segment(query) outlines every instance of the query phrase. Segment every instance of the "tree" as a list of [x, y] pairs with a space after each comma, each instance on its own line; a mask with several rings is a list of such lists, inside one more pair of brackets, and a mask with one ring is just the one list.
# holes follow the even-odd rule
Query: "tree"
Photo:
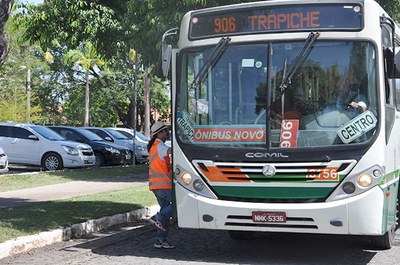
[[4, 64], [6, 56], [7, 56], [9, 47], [8, 39], [4, 33], [5, 25], [9, 17], [14, 1], [12, 0], [0, 0], [0, 66]]
[[399, 1], [387, 0], [376, 0], [389, 14], [393, 19], [397, 20], [397, 22], [400, 22], [400, 3]]
[[[38, 79], [38, 72], [45, 68], [46, 65], [42, 62], [42, 59], [37, 56], [41, 49], [36, 46], [31, 46], [26, 42], [19, 41], [23, 31], [22, 27], [14, 27], [15, 20], [13, 16], [10, 16], [5, 27], [5, 32], [7, 33], [10, 43], [7, 59], [0, 69], [0, 118], [2, 121], [35, 122], [40, 121], [40, 117], [41, 108], [38, 102], [36, 82]], [[32, 92], [28, 102], [27, 91], [27, 77], [29, 72], [33, 72], [32, 82]]]
[[79, 75], [80, 70], [83, 70], [85, 77], [84, 76], [85, 86], [85, 94], [84, 115], [83, 126], [89, 126], [89, 107], [90, 79], [89, 81], [90, 76], [96, 77], [100, 77], [99, 72], [101, 67], [105, 65], [105, 61], [98, 55], [96, 50], [90, 41], [80, 44], [78, 50], [71, 50], [65, 55], [65, 59], [67, 63], [73, 62], [75, 69], [77, 69]]

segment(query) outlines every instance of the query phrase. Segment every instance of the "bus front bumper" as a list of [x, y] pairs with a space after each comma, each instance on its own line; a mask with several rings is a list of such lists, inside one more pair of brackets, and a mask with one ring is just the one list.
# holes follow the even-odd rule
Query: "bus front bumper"
[[[357, 196], [333, 202], [317, 203], [257, 203], [217, 200], [204, 197], [190, 192], [178, 184], [175, 188], [177, 208], [178, 227], [187, 228], [250, 231], [275, 232], [313, 233], [330, 234], [357, 235], [382, 235], [382, 226], [384, 198], [383, 192], [378, 186]], [[272, 214], [273, 222], [255, 217], [259, 214]], [[280, 217], [283, 212], [285, 216], [283, 223]]]

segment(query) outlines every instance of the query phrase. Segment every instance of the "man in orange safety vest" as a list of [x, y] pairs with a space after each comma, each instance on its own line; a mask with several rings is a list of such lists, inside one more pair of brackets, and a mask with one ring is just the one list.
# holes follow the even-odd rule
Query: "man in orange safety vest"
[[165, 142], [168, 136], [170, 130], [168, 126], [162, 122], [155, 122], [151, 128], [151, 139], [148, 144], [147, 148], [149, 152], [149, 189], [155, 194], [161, 210], [155, 215], [150, 218], [150, 222], [154, 224], [157, 228], [157, 233], [154, 247], [157, 248], [171, 249], [175, 247], [169, 243], [166, 239], [173, 208], [172, 201], [172, 171], [170, 158], [171, 148], [166, 145]]

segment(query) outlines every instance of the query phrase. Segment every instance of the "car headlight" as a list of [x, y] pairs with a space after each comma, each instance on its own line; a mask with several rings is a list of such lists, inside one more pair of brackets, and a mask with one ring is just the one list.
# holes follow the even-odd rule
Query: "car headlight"
[[116, 149], [112, 147], [105, 147], [105, 150], [111, 153], [118, 154], [120, 154], [119, 150]]
[[65, 150], [67, 154], [72, 155], [77, 155], [79, 154], [78, 150], [73, 147], [68, 146], [64, 145], [62, 145], [63, 149]]
[[140, 146], [136, 146], [137, 151], [138, 150], [144, 151], [147, 149], [144, 147]]

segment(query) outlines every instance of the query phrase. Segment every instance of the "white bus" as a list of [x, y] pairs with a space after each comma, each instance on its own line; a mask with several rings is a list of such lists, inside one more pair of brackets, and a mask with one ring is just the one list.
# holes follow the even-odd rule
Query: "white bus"
[[[400, 156], [400, 28], [374, 0], [297, 0], [293, 1], [262, 1], [190, 11], [183, 17], [180, 28], [168, 31], [163, 37], [163, 73], [167, 74], [171, 53], [173, 112], [173, 165], [178, 226], [185, 228], [228, 230], [233, 239], [249, 237], [256, 232], [285, 232], [367, 236], [377, 248], [390, 248], [393, 243], [398, 216]], [[178, 48], [172, 50], [165, 40], [167, 36], [179, 32]]]

